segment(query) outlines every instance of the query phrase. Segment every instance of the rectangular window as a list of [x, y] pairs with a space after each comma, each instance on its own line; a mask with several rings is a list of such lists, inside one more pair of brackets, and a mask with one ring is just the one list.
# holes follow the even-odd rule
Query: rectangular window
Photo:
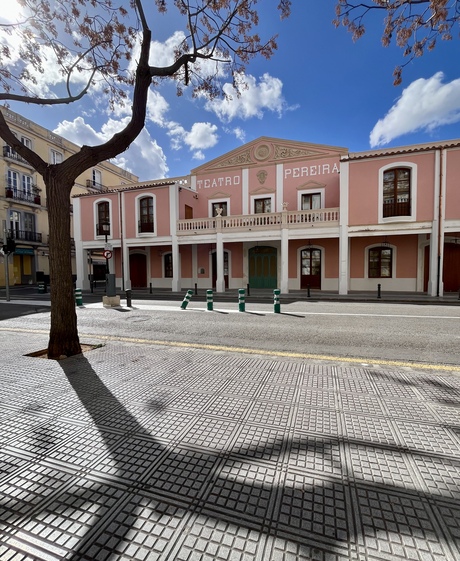
[[63, 159], [63, 157], [62, 153], [51, 149], [50, 152], [50, 163], [53, 164], [57, 164], [62, 163]]
[[227, 202], [215, 202], [213, 203], [212, 204], [212, 215], [213, 217], [218, 216], [227, 216]]
[[30, 213], [24, 213], [23, 217], [24, 229], [27, 232], [35, 232], [35, 215]]
[[18, 192], [19, 185], [20, 179], [19, 173], [10, 169], [8, 171], [8, 189], [12, 190], [14, 196], [17, 196]]
[[321, 193], [313, 193], [311, 194], [302, 194], [301, 203], [302, 207], [301, 210], [315, 210], [321, 208]]
[[92, 184], [95, 188], [96, 187], [100, 188], [102, 184], [102, 175], [100, 171], [96, 169], [93, 169], [92, 172]]
[[23, 192], [25, 196], [30, 197], [32, 193], [33, 185], [33, 179], [32, 177], [27, 175], [23, 175], [22, 178], [22, 186]]
[[255, 199], [254, 202], [254, 213], [258, 214], [263, 213], [271, 213], [271, 198], [263, 198], [259, 199]]
[[32, 149], [32, 143], [31, 139], [27, 138], [28, 137], [21, 136], [21, 138], [20, 139], [22, 144], [23, 144], [30, 149]]

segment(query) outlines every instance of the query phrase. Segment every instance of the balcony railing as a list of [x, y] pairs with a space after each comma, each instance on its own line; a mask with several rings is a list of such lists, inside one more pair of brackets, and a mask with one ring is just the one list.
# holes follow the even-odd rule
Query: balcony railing
[[391, 202], [384, 202], [383, 207], [383, 217], [385, 218], [389, 217], [402, 216], [411, 216], [411, 201]]
[[6, 145], [4, 146], [3, 147], [3, 157], [8, 158], [13, 160], [27, 165], [29, 166], [31, 165], [14, 150], [10, 147], [11, 146]]
[[295, 229], [314, 226], [318, 227], [337, 226], [339, 219], [339, 208], [295, 211], [287, 211], [276, 213], [268, 213], [219, 217], [178, 220], [177, 225], [177, 235], [193, 235], [199, 233], [209, 233], [225, 231], [272, 230], [279, 230], [283, 228]]
[[21, 230], [11, 229], [7, 231], [7, 238], [11, 238], [17, 241], [25, 241], [38, 243], [42, 243], [42, 234], [36, 232]]
[[86, 186], [89, 190], [90, 189], [98, 191], [106, 191], [106, 187], [100, 183], [98, 183], [92, 180], [88, 179], [86, 181]]
[[34, 192], [34, 188], [32, 188], [32, 193], [18, 189], [14, 189], [8, 185], [5, 190], [5, 194], [6, 198], [10, 198], [14, 200], [24, 202], [36, 204], [41, 206], [41, 197], [38, 192]]
[[138, 232], [141, 233], [153, 233], [154, 231], [154, 222], [151, 220], [139, 220], [138, 223]]

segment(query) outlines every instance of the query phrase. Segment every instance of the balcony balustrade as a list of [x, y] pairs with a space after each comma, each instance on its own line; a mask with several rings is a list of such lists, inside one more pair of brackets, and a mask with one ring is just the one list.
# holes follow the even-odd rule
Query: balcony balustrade
[[31, 192], [19, 189], [15, 189], [7, 184], [5, 191], [5, 197], [11, 199], [22, 202], [36, 204], [41, 206], [41, 197], [38, 190], [36, 186], [32, 186]]
[[141, 233], [153, 233], [154, 231], [154, 222], [151, 220], [148, 220], [142, 219], [138, 221], [138, 232]]
[[411, 200], [404, 200], [406, 201], [390, 202], [384, 202], [383, 207], [383, 217], [385, 218], [389, 217], [406, 216], [411, 216]]
[[86, 187], [89, 189], [95, 190], [101, 192], [106, 191], [107, 189], [105, 186], [92, 180], [88, 179], [86, 181]]
[[3, 157], [10, 159], [25, 165], [29, 166], [31, 165], [14, 150], [10, 147], [10, 146], [7, 145], [3, 146]]
[[7, 231], [7, 238], [11, 238], [17, 241], [24, 241], [36, 243], [42, 243], [42, 234], [40, 233], [30, 231], [22, 230], [11, 229]]
[[296, 229], [314, 226], [315, 227], [325, 227], [338, 226], [339, 220], [339, 208], [325, 208], [324, 209], [293, 211], [286, 211], [275, 213], [267, 213], [216, 217], [206, 218], [184, 219], [177, 222], [177, 234], [183, 236], [190, 235], [194, 235], [198, 233], [232, 232], [254, 230], [280, 230], [281, 228]]

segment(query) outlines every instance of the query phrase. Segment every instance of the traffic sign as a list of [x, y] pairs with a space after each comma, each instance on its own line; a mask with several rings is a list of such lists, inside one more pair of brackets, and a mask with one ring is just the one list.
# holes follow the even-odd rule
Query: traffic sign
[[103, 254], [106, 259], [111, 259], [112, 257], [112, 251], [108, 250], [104, 250]]

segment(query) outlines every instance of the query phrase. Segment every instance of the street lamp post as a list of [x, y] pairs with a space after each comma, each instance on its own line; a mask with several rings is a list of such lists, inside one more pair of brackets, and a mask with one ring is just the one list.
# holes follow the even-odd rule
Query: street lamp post
[[[110, 223], [105, 222], [107, 223], [102, 223], [101, 226], [102, 231], [105, 236], [105, 244], [104, 251], [108, 250], [107, 244], [108, 246], [108, 235], [110, 232]], [[106, 273], [106, 291], [107, 293], [107, 289], [109, 270], [109, 260], [107, 256], [105, 257], [106, 265], [105, 271]]]

